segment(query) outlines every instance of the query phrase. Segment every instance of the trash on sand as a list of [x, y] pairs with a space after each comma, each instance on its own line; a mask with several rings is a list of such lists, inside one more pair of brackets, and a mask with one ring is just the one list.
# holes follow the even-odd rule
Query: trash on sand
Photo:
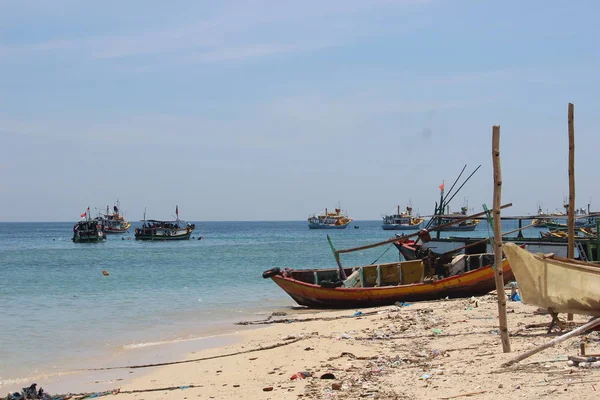
[[360, 311], [358, 311], [353, 314], [354, 317], [361, 316], [363, 313]]
[[350, 335], [346, 333], [344, 333], [339, 337], [342, 339], [346, 339], [353, 340], [353, 337]]
[[426, 374], [424, 374], [418, 379], [422, 380], [426, 380], [431, 378], [431, 376], [430, 375], [425, 373]]
[[407, 303], [403, 301], [398, 301], [394, 303], [397, 307], [404, 307], [412, 305], [411, 303]]
[[434, 330], [433, 328], [433, 333], [436, 334], [443, 334], [443, 331], [441, 329], [435, 328]]
[[330, 373], [326, 373], [322, 375], [321, 375], [320, 379], [336, 379], [334, 374]]
[[307, 371], [302, 371], [296, 373], [290, 377], [290, 380], [303, 379], [312, 376], [312, 373]]
[[262, 390], [266, 392], [273, 391], [273, 387], [266, 387], [262, 389]]

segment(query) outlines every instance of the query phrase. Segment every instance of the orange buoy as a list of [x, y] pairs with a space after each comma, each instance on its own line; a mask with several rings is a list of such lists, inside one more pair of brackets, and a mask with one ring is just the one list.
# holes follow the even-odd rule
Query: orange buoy
[[103, 269], [102, 274], [105, 276], [109, 276], [109, 275], [108, 271], [104, 270]]

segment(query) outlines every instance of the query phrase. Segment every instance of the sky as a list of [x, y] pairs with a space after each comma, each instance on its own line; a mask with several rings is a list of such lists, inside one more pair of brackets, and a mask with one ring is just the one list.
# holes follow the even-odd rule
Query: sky
[[129, 220], [140, 220], [146, 207], [148, 218], [172, 218], [176, 204], [183, 220], [304, 220], [308, 215], [339, 204], [356, 220], [374, 220], [410, 203], [420, 214], [431, 214], [443, 180], [449, 187], [466, 163], [468, 172], [482, 166], [450, 204], [453, 211], [467, 203], [476, 213], [492, 203], [493, 180], [491, 149], [492, 125], [501, 125], [502, 203], [514, 203], [504, 214], [521, 215], [535, 214], [539, 203], [547, 212], [561, 208], [568, 191], [568, 102], [575, 104], [576, 206], [600, 210], [600, 187], [597, 183], [600, 115], [600, 51], [598, 46], [600, 3], [593, 1], [370, 0], [320, 1], [158, 1], [0, 0], [0, 221], [75, 221], [87, 207], [103, 209], [118, 199]]

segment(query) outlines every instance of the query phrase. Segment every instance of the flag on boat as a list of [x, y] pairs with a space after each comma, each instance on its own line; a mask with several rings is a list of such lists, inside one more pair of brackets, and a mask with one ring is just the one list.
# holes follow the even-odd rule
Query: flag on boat
[[444, 180], [441, 185], [440, 184], [439, 188], [442, 192], [444, 189], [444, 185], [445, 187], [444, 182], [445, 184]]
[[178, 207], [176, 204], [176, 214], [178, 217]]
[[80, 217], [83, 218], [87, 215], [87, 212], [85, 212], [81, 214]]

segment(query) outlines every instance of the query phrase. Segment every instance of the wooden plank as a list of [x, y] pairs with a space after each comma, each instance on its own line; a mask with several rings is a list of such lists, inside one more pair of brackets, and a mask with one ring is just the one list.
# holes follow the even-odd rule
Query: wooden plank
[[507, 367], [523, 360], [541, 351], [553, 346], [566, 340], [577, 335], [582, 334], [591, 329], [599, 325], [600, 325], [600, 318], [596, 318], [591, 321], [580, 327], [574, 330], [556, 338], [544, 344], [526, 352], [511, 360], [501, 365], [504, 367]]
[[511, 351], [510, 343], [507, 325], [506, 299], [506, 294], [504, 288], [504, 281], [502, 263], [502, 229], [500, 215], [502, 180], [500, 154], [500, 126], [493, 126], [492, 145], [492, 156], [494, 176], [493, 210], [494, 222], [495, 277], [496, 288], [497, 292], [499, 319], [499, 327], [503, 349], [506, 354]]

